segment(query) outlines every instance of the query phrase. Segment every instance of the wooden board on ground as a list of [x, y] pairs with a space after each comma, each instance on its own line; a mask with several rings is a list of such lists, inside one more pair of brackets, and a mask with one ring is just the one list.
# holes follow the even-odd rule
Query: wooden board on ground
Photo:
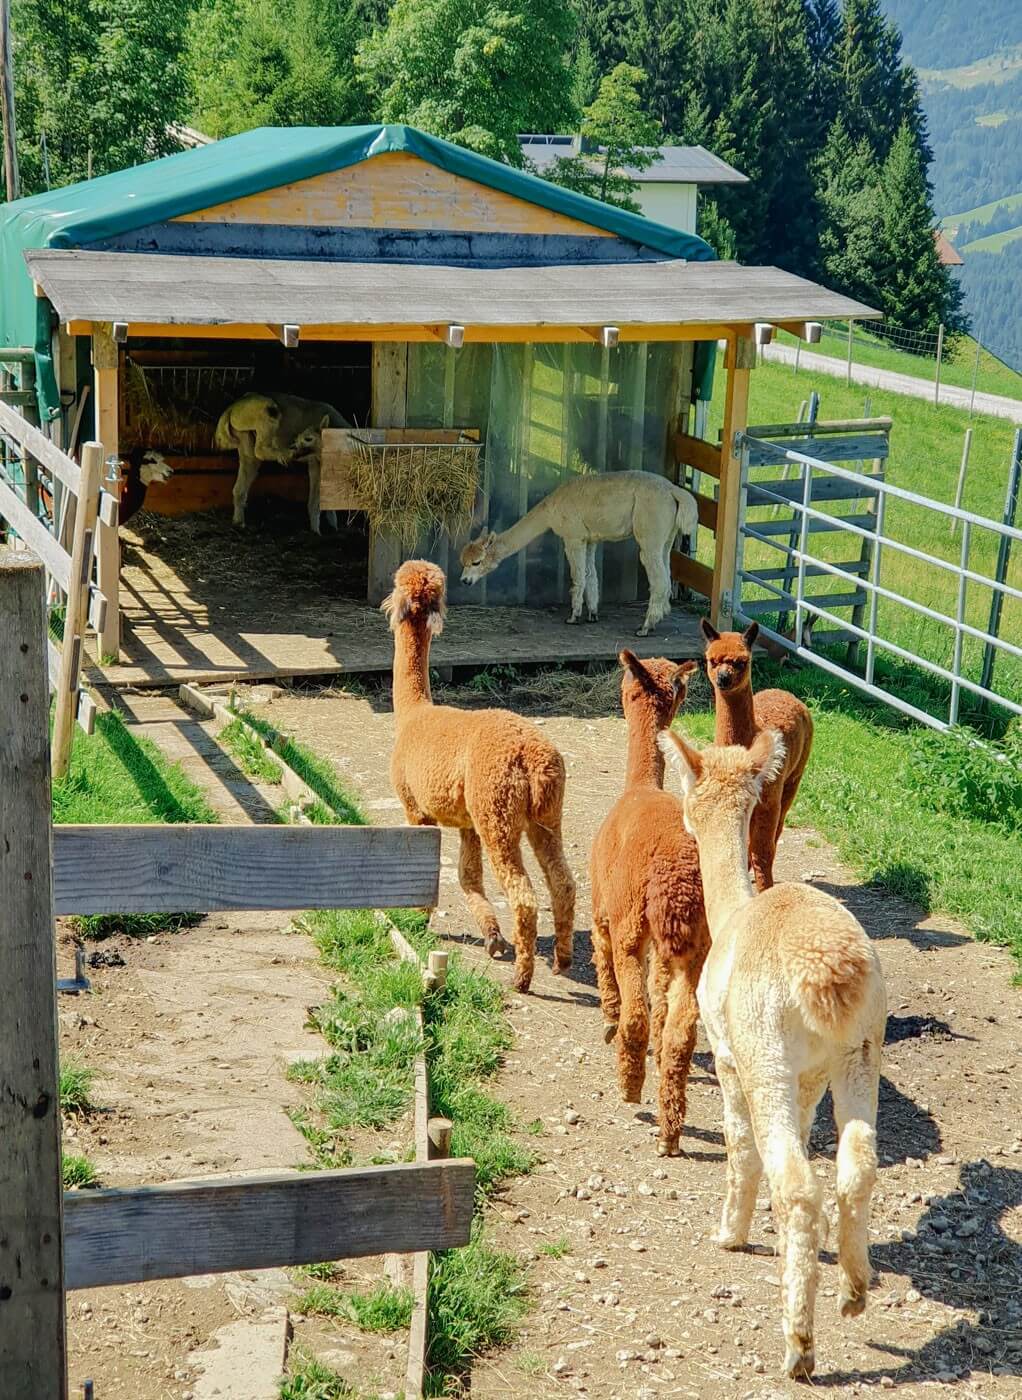
[[437, 901], [439, 866], [439, 828], [307, 827], [268, 826], [241, 827], [183, 824], [124, 826], [57, 826], [53, 836], [53, 874], [55, 913], [82, 914], [233, 910], [434, 906]]
[[448, 1249], [469, 1242], [474, 1192], [474, 1163], [468, 1159], [311, 1173], [280, 1173], [64, 1195], [65, 1287], [76, 1289], [378, 1255], [422, 1249]]

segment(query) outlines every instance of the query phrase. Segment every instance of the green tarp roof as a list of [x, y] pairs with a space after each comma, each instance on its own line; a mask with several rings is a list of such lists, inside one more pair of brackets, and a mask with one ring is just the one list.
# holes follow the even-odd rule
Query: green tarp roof
[[139, 166], [0, 206], [0, 346], [36, 344], [39, 394], [51, 414], [56, 408], [56, 393], [49, 353], [49, 310], [46, 301], [36, 298], [21, 255], [29, 248], [78, 248], [154, 223], [359, 163], [385, 153], [408, 152], [439, 168], [580, 221], [667, 256], [695, 261], [714, 260], [712, 248], [697, 236], [663, 226], [403, 125], [371, 125], [342, 128], [260, 128]]

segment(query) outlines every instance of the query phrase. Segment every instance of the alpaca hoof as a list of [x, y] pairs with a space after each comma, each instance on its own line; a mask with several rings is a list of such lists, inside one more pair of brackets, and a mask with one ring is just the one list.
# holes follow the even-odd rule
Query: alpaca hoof
[[847, 1318], [859, 1316], [864, 1312], [866, 1305], [866, 1295], [864, 1291], [860, 1293], [842, 1293], [839, 1298], [839, 1303], [841, 1316]]
[[486, 936], [484, 943], [485, 951], [490, 958], [495, 959], [505, 957], [513, 951], [511, 947], [498, 931]]
[[606, 1044], [610, 1044], [614, 1039], [617, 1033], [618, 1027], [618, 1022], [614, 1021], [605, 1021], [603, 1027], [603, 1039]]
[[570, 955], [565, 958], [555, 954], [552, 965], [552, 971], [554, 975], [562, 975], [569, 971], [572, 965], [572, 959]]
[[513, 990], [519, 993], [525, 993], [529, 991], [532, 978], [532, 969], [525, 971], [516, 971], [512, 979], [512, 986]]
[[596, 624], [599, 620], [598, 615], [596, 612], [588, 611], [586, 618], [586, 623]]
[[650, 634], [653, 629], [649, 627], [644, 627], [637, 630], [635, 634], [638, 637], [644, 637]]
[[641, 1103], [642, 1099], [641, 1086], [636, 1088], [628, 1087], [622, 1089], [621, 1094], [622, 1102], [627, 1103]]
[[576, 625], [580, 623], [581, 617], [572, 615], [565, 619], [566, 625]]
[[682, 1156], [678, 1137], [674, 1137], [662, 1136], [657, 1143], [657, 1152], [658, 1156], [665, 1157]]
[[733, 1234], [719, 1231], [710, 1238], [719, 1248], [731, 1252], [741, 1250], [745, 1248], [747, 1240]]
[[808, 1380], [815, 1368], [815, 1354], [811, 1345], [803, 1350], [789, 1345], [786, 1349], [783, 1374], [792, 1379], [803, 1379]]

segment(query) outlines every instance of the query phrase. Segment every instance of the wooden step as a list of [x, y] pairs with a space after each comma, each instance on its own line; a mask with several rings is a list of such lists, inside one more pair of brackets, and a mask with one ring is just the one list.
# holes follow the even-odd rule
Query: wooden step
[[[743, 613], [753, 617], [776, 612], [793, 612], [796, 607], [796, 599], [792, 594], [784, 597], [773, 597], [766, 599], [742, 600], [740, 609]], [[837, 608], [853, 608], [867, 602], [867, 595], [865, 589], [853, 593], [807, 596], [805, 602], [833, 611]]]
[[[875, 532], [877, 517], [872, 514], [862, 514], [846, 516], [825, 520], [810, 518], [808, 522], [808, 530], [809, 534], [836, 532], [850, 525]], [[793, 522], [789, 519], [771, 519], [771, 520], [747, 522], [748, 528], [756, 531], [759, 535], [772, 536], [798, 534], [801, 529], [801, 520]]]

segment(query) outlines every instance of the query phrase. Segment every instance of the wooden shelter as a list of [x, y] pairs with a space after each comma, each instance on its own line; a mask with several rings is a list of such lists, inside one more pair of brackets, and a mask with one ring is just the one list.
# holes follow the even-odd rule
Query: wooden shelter
[[[413, 541], [387, 528], [371, 532], [362, 598], [378, 602], [400, 557], [412, 547], [450, 567], [470, 527], [506, 528], [573, 472], [642, 468], [685, 480], [693, 469], [718, 485], [700, 501], [700, 522], [716, 536], [713, 567], [676, 555], [675, 577], [708, 597], [718, 622], [729, 615], [739, 503], [733, 433], [744, 426], [756, 337], [768, 324], [810, 336], [807, 322], [874, 315], [866, 307], [778, 269], [719, 262], [703, 240], [566, 190], [403, 126], [261, 130], [11, 205], [0, 214], [0, 270], [17, 293], [0, 314], [0, 339], [10, 345], [34, 339], [41, 416], [67, 444], [77, 420], [114, 456], [152, 446], [178, 469], [170, 482], [150, 487], [146, 508], [172, 514], [228, 504], [232, 464], [211, 447], [212, 424], [226, 403], [247, 389], [290, 392], [329, 402], [377, 442], [482, 441], [473, 517], [445, 530], [442, 519]], [[565, 597], [565, 564], [558, 540], [547, 537], [508, 560], [471, 595], [449, 567], [454, 601], [495, 607], [551, 607]], [[602, 597], [610, 606], [635, 603], [646, 583], [630, 541], [601, 550]], [[717, 348], [722, 341], [727, 382], [722, 447], [695, 436], [696, 405], [709, 397]], [[324, 435], [324, 507], [354, 504], [345, 474], [353, 443], [329, 430]], [[267, 471], [262, 489], [301, 496], [305, 482], [293, 470]], [[101, 652], [117, 654], [121, 629], [116, 606], [109, 608]], [[415, 473], [412, 451], [399, 461]]]

